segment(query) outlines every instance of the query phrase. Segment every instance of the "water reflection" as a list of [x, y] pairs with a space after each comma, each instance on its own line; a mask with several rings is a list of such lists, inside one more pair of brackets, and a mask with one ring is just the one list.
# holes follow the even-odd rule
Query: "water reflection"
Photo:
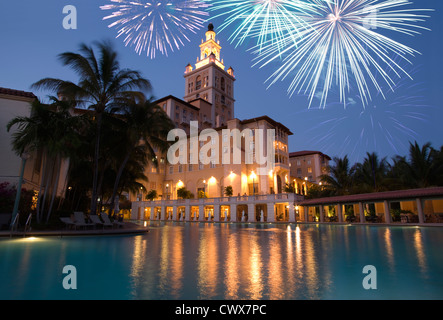
[[230, 249], [227, 252], [225, 262], [225, 266], [224, 270], [226, 291], [224, 298], [228, 300], [237, 300], [239, 297], [238, 292], [240, 280], [239, 277], [239, 259], [238, 240], [238, 236], [237, 232], [232, 234], [228, 235], [227, 247]]
[[414, 238], [413, 236], [414, 244], [414, 248], [416, 252], [416, 257], [418, 261], [419, 268], [422, 275], [422, 276], [427, 278], [427, 272], [428, 272], [427, 268], [425, 251], [423, 243], [423, 238], [421, 230], [417, 228], [414, 233]]
[[[361, 266], [369, 262], [379, 266], [386, 265], [390, 274], [398, 273], [395, 267], [417, 265], [421, 275], [428, 275], [430, 270], [426, 253], [425, 236], [421, 229], [412, 230], [384, 228], [376, 229], [353, 227], [301, 225], [283, 226], [267, 225], [251, 226], [244, 224], [180, 223], [173, 225], [166, 223], [162, 227], [151, 231], [147, 236], [134, 238], [131, 269], [130, 275], [138, 293], [137, 298], [168, 299], [221, 299], [236, 300], [240, 299], [263, 300], [339, 298], [351, 291], [347, 285], [358, 289], [361, 285]], [[394, 283], [404, 278], [403, 274], [388, 278]], [[356, 285], [348, 277], [356, 274]], [[404, 241], [403, 237], [409, 238], [409, 242]], [[358, 298], [358, 295], [345, 298]], [[396, 284], [388, 287], [396, 288]]]
[[249, 242], [246, 248], [249, 248], [249, 250], [244, 250], [245, 254], [240, 261], [243, 261], [242, 265], [247, 266], [248, 270], [249, 277], [249, 285], [246, 291], [248, 295], [248, 299], [262, 299], [263, 290], [262, 273], [262, 258], [261, 249], [258, 243], [256, 234], [248, 239], [244, 240]]
[[219, 244], [216, 238], [215, 228], [213, 224], [206, 224], [206, 222], [201, 230], [201, 235], [199, 243], [198, 270], [198, 286], [200, 290], [200, 295], [199, 299], [211, 299], [215, 297], [218, 277], [218, 255], [217, 253]]
[[394, 255], [392, 241], [392, 237], [391, 230], [388, 228], [386, 228], [384, 234], [384, 240], [386, 251], [386, 256], [389, 267], [390, 272], [393, 273], [395, 269], [395, 267], [394, 260], [395, 262]]

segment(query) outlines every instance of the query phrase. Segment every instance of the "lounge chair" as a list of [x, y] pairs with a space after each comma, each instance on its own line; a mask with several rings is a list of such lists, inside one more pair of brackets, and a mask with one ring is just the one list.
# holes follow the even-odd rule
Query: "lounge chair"
[[125, 225], [124, 224], [123, 222], [119, 222], [115, 220], [112, 223], [110, 220], [109, 216], [106, 214], [108, 213], [102, 212], [101, 215], [102, 218], [105, 223], [110, 223], [114, 225], [121, 226]]
[[60, 220], [67, 226], [65, 227], [69, 227], [71, 228], [75, 227], [75, 224], [73, 220], [69, 217], [60, 217]]
[[98, 215], [91, 215], [90, 218], [95, 225], [102, 225], [103, 229], [106, 226], [111, 226], [112, 228], [113, 224], [109, 222], [109, 223], [105, 221], [106, 222], [102, 222], [99, 217]]
[[84, 212], [74, 212], [74, 223], [75, 227], [87, 227], [94, 226], [94, 224], [90, 224], [85, 222]]

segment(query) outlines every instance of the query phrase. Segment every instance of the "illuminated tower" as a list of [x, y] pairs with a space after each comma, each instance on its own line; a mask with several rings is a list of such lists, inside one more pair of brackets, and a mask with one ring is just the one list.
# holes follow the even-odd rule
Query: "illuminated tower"
[[195, 70], [189, 63], [186, 67], [185, 74], [185, 93], [184, 100], [191, 103], [197, 99], [202, 99], [212, 104], [211, 111], [211, 122], [213, 127], [218, 127], [226, 124], [228, 120], [234, 118], [234, 84], [235, 78], [232, 66], [226, 72], [223, 60], [220, 56], [221, 47], [218, 40], [216, 42], [216, 34], [213, 29], [213, 25], [210, 23], [205, 34], [206, 38], [200, 45], [200, 55], [195, 65]]

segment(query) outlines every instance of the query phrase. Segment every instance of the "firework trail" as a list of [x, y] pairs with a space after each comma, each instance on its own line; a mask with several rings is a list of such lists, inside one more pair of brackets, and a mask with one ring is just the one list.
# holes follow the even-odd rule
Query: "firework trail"
[[320, 107], [325, 107], [330, 89], [338, 88], [340, 102], [346, 105], [347, 98], [351, 85], [357, 87], [362, 104], [366, 106], [372, 98], [371, 89], [384, 96], [382, 85], [387, 85], [388, 90], [392, 91], [397, 81], [403, 77], [410, 77], [394, 58], [398, 58], [411, 64], [410, 58], [420, 53], [419, 52], [381, 33], [393, 35], [402, 34], [413, 36], [419, 34], [421, 30], [430, 30], [418, 24], [429, 17], [418, 13], [431, 10], [411, 8], [411, 2], [407, 0], [306, 0], [316, 6], [316, 14], [302, 18], [308, 27], [296, 30], [294, 34], [279, 38], [279, 46], [269, 42], [253, 49], [253, 53], [257, 55], [255, 65], [265, 66], [273, 62], [282, 63], [267, 80], [270, 86], [281, 80], [292, 78], [288, 91], [291, 96], [295, 93], [308, 95], [310, 107], [314, 97], [320, 96]]
[[192, 0], [180, 1], [176, 0], [156, 1], [150, 0], [146, 1], [136, 0], [131, 1], [119, 0], [110, 0], [114, 4], [104, 5], [100, 7], [103, 10], [114, 10], [111, 14], [103, 18], [103, 20], [114, 19], [116, 20], [107, 26], [118, 29], [116, 38], [122, 37], [126, 46], [134, 46], [136, 51], [139, 55], [145, 51], [147, 56], [153, 59], [157, 51], [167, 56], [169, 50], [180, 49], [184, 44], [184, 40], [190, 41], [188, 37], [189, 33], [194, 33], [202, 27], [208, 14], [205, 10], [209, 5], [203, 1], [197, 0]]
[[[408, 78], [402, 78], [395, 88], [395, 92], [386, 89], [386, 95], [376, 94], [370, 104], [366, 106], [361, 105], [359, 96], [347, 97], [348, 109], [343, 109], [339, 103], [328, 104], [326, 108], [313, 108], [303, 110], [298, 116], [308, 118], [314, 125], [306, 131], [306, 135], [312, 137], [306, 143], [310, 145], [317, 145], [317, 148], [335, 156], [343, 157], [347, 155], [352, 162], [360, 161], [359, 157], [368, 151], [372, 151], [382, 154], [388, 153], [402, 155], [408, 154], [409, 143], [420, 139], [420, 132], [426, 131], [426, 125], [431, 119], [430, 114], [436, 109], [427, 103], [425, 87], [423, 83], [416, 83]], [[419, 69], [415, 68], [407, 72], [412, 75], [416, 74]]]
[[224, 21], [218, 29], [220, 32], [229, 27], [234, 25], [234, 29], [229, 38], [231, 42], [237, 41], [236, 46], [240, 45], [249, 38], [255, 38], [259, 48], [265, 43], [270, 43], [278, 48], [282, 40], [288, 37], [296, 42], [299, 36], [297, 30], [307, 27], [303, 19], [312, 15], [316, 10], [315, 5], [306, 1], [298, 0], [204, 0], [212, 5], [207, 11], [213, 12], [217, 12], [211, 19], [223, 17]]

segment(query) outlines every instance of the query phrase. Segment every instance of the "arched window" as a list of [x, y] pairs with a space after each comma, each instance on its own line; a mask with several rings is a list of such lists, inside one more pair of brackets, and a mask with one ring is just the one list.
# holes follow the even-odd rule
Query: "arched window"
[[201, 87], [201, 77], [199, 74], [196, 79], [196, 85], [195, 90], [199, 90]]

